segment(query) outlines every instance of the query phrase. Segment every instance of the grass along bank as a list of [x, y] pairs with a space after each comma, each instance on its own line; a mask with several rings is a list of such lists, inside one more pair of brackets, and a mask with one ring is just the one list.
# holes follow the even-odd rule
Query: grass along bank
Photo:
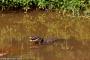
[[[73, 15], [77, 15], [81, 14], [79, 13], [83, 11], [87, 11], [89, 9], [90, 5], [90, 1], [88, 0], [1, 0], [0, 3], [0, 7], [2, 11], [10, 9], [16, 9], [16, 8], [25, 10], [26, 12], [30, 9], [37, 8], [45, 10], [56, 10], [63, 11], [63, 13], [71, 12]], [[86, 13], [88, 12], [84, 12]]]

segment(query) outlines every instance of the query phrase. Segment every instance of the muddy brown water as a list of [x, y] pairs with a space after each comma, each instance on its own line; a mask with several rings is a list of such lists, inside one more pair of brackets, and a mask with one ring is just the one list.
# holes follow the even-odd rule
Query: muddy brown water
[[[21, 12], [18, 12], [0, 13], [0, 54], [7, 53], [6, 55], [0, 56], [0, 60], [32, 60], [90, 60], [90, 28], [90, 18], [88, 17], [83, 17], [67, 16], [63, 16], [59, 13], [55, 12], [48, 12], [36, 11], [32, 11], [32, 12], [25, 14]], [[28, 37], [33, 35], [37, 35], [42, 37], [45, 38], [53, 37], [58, 38], [58, 41], [54, 43], [46, 45], [37, 45], [37, 48], [31, 48]]]

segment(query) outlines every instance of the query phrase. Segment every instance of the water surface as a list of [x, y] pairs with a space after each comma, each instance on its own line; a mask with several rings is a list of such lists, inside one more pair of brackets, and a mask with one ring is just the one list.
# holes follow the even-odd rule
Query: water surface
[[[64, 16], [59, 13], [55, 12], [48, 12], [36, 11], [32, 11], [32, 12], [25, 14], [21, 12], [18, 12], [0, 13], [0, 53], [7, 53], [7, 55], [3, 56], [0, 57], [0, 59], [9, 59], [16, 60], [14, 59], [21, 60], [90, 60], [90, 42], [90, 18], [88, 17], [82, 17], [68, 16]], [[58, 42], [53, 43], [48, 45], [44, 45], [36, 46], [39, 48], [31, 48], [28, 37], [33, 35], [37, 35], [41, 37], [46, 38], [53, 37], [58, 38]]]

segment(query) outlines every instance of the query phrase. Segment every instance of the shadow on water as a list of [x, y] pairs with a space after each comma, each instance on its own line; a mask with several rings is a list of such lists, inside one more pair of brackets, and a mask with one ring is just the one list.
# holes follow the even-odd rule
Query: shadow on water
[[[62, 16], [58, 13], [54, 12], [46, 12], [32, 11], [31, 13], [25, 14], [18, 12], [20, 13], [1, 13], [0, 16], [0, 59], [4, 59], [21, 60], [90, 60], [90, 42], [90, 30], [89, 32], [90, 27], [90, 23], [89, 18], [78, 17]], [[46, 39], [47, 38], [54, 37], [58, 39], [56, 42], [52, 43], [47, 45], [48, 44], [42, 45], [36, 45], [37, 48], [31, 48], [32, 46], [30, 44], [28, 37], [29, 37], [33, 35], [37, 35]]]

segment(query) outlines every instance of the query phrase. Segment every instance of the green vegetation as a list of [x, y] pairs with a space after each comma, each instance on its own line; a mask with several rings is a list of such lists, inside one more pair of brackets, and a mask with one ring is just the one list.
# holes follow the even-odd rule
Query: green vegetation
[[2, 11], [6, 9], [17, 8], [21, 8], [25, 10], [26, 11], [31, 8], [36, 8], [43, 9], [46, 10], [44, 9], [55, 10], [60, 10], [61, 12], [61, 10], [65, 12], [72, 12], [73, 14], [78, 13], [81, 11], [85, 10], [90, 7], [90, 0], [1, 0], [0, 3], [0, 7], [2, 10]]

